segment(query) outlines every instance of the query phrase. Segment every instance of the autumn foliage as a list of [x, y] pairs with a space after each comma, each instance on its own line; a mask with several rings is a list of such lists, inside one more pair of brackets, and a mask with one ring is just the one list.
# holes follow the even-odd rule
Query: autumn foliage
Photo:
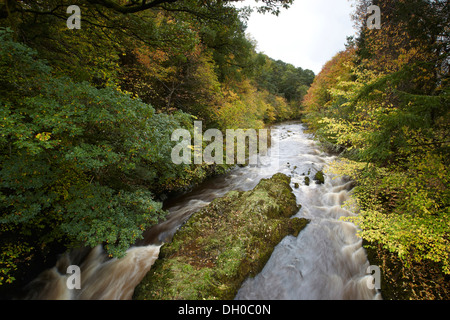
[[[350, 175], [359, 183], [354, 192], [356, 205], [360, 210], [358, 217], [350, 219], [361, 227], [361, 237], [382, 252], [389, 252], [402, 262], [401, 275], [410, 279], [407, 286], [398, 290], [408, 291], [412, 298], [438, 298], [449, 295], [441, 286], [431, 284], [439, 282], [432, 272], [437, 269], [444, 274], [450, 274], [449, 237], [450, 233], [449, 158], [449, 101], [448, 30], [450, 11], [445, 2], [415, 0], [411, 1], [373, 1], [380, 6], [382, 17], [381, 30], [369, 29], [365, 26], [366, 8], [372, 1], [359, 1], [355, 18], [360, 26], [359, 36], [348, 43], [348, 49], [333, 58], [316, 78], [305, 98], [305, 119], [324, 145], [339, 151], [345, 157], [333, 167], [337, 172]], [[389, 258], [383, 255], [385, 265]]]

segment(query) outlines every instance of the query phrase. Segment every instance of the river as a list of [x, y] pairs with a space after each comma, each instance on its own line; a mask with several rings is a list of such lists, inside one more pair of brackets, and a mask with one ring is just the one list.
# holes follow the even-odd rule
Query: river
[[[144, 239], [128, 250], [126, 256], [121, 259], [109, 259], [100, 246], [90, 250], [84, 249], [75, 250], [61, 257], [54, 268], [46, 270], [27, 286], [26, 299], [131, 299], [135, 288], [158, 257], [160, 246], [169, 241], [178, 228], [195, 212], [217, 197], [222, 196], [231, 190], [251, 190], [263, 178], [267, 178], [278, 172], [285, 173], [291, 177], [293, 189], [298, 203], [302, 206], [296, 216], [307, 218], [311, 221], [298, 237], [288, 236], [276, 247], [271, 257], [260, 274], [245, 281], [237, 294], [236, 299], [249, 299], [268, 300], [279, 299], [288, 300], [371, 299], [381, 299], [381, 295], [369, 287], [368, 282], [371, 278], [366, 273], [369, 263], [361, 239], [356, 236], [357, 228], [351, 223], [343, 221], [339, 218], [356, 214], [341, 206], [350, 198], [353, 183], [344, 177], [334, 177], [326, 173], [324, 184], [316, 184], [313, 179], [315, 173], [326, 168], [337, 157], [321, 151], [316, 142], [304, 130], [304, 125], [297, 122], [289, 122], [274, 126], [269, 160], [258, 166], [237, 167], [224, 175], [210, 179], [183, 196], [168, 201], [164, 206], [169, 212], [166, 221], [146, 231], [144, 235]], [[81, 289], [68, 289], [67, 280], [71, 275], [66, 273], [68, 265], [79, 265], [81, 272]], [[305, 176], [310, 176], [310, 184], [306, 185], [304, 181]]]

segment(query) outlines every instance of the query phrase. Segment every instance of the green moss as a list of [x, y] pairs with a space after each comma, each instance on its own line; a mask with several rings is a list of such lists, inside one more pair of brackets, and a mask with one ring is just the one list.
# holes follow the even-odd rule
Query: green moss
[[320, 184], [323, 184], [325, 180], [324, 175], [322, 171], [319, 171], [315, 173], [314, 179], [315, 181]]
[[310, 182], [310, 179], [307, 175], [304, 179], [304, 181], [305, 185], [309, 186]]
[[255, 275], [261, 271], [272, 253], [275, 246], [287, 235], [297, 235], [308, 223], [307, 219], [291, 218], [299, 209], [290, 185], [290, 178], [283, 174], [276, 174], [270, 179], [263, 179], [253, 190], [245, 192], [233, 191], [222, 198], [215, 199], [206, 207], [191, 216], [175, 235], [171, 243], [166, 244], [161, 248], [160, 257], [135, 291], [134, 299], [233, 299], [244, 280]]

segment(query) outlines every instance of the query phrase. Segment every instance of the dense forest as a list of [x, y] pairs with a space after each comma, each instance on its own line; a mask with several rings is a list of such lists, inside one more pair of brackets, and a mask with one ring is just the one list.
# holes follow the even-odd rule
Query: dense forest
[[[36, 275], [31, 266], [52, 265], [53, 255], [71, 247], [103, 245], [110, 256], [121, 257], [127, 248], [142, 236], [143, 230], [163, 219], [166, 213], [161, 207], [164, 196], [190, 187], [211, 175], [226, 172], [228, 165], [174, 165], [171, 160], [171, 150], [176, 142], [171, 141], [171, 133], [178, 128], [193, 130], [193, 120], [203, 121], [203, 129], [263, 128], [267, 124], [299, 117], [301, 102], [315, 76], [313, 72], [273, 59], [255, 50], [256, 43], [246, 35], [246, 22], [252, 8], [235, 9], [231, 1], [95, 1], [89, 0], [77, 1], [81, 14], [81, 28], [68, 29], [68, 19], [71, 13], [66, 11], [73, 1], [62, 0], [28, 1], [7, 0], [0, 4], [0, 231], [1, 236], [0, 287], [22, 285]], [[265, 0], [254, 9], [267, 14], [277, 14], [292, 1]]]
[[[449, 166], [450, 120], [449, 54], [450, 10], [448, 1], [404, 0], [368, 1], [362, 0], [357, 2], [354, 19], [360, 29], [357, 37], [348, 39], [347, 49], [333, 57], [316, 77], [304, 101], [303, 119], [323, 145], [341, 154], [341, 160], [335, 164], [333, 171], [351, 176], [358, 184], [354, 191], [354, 200], [360, 210], [358, 217], [350, 219], [360, 226], [363, 239], [377, 251], [378, 258], [396, 291], [405, 295], [398, 294], [393, 298], [436, 299], [448, 297], [450, 266]], [[372, 4], [378, 5], [382, 14], [381, 29], [371, 29], [366, 26], [368, 7]]]

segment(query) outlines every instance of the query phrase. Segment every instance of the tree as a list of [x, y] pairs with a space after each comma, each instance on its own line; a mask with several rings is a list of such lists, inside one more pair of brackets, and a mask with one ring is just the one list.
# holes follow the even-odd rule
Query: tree
[[[122, 256], [127, 248], [142, 236], [143, 230], [159, 221], [165, 214], [151, 190], [168, 184], [173, 177], [190, 177], [186, 166], [174, 166], [170, 160], [170, 153], [174, 143], [169, 140], [172, 130], [189, 125], [190, 115], [179, 113], [173, 115], [157, 114], [151, 106], [129, 96], [116, 88], [98, 89], [86, 82], [76, 83], [65, 77], [56, 77], [51, 74], [51, 69], [44, 61], [35, 58], [36, 51], [11, 40], [11, 32], [2, 30], [0, 34], [1, 102], [0, 167], [0, 218], [2, 238], [1, 246], [9, 253], [2, 259], [2, 272], [11, 280], [7, 266], [12, 265], [8, 258], [24, 262], [60, 241], [67, 244], [93, 246], [103, 243], [108, 253], [114, 256]], [[14, 70], [9, 69], [11, 65], [17, 66]]]

